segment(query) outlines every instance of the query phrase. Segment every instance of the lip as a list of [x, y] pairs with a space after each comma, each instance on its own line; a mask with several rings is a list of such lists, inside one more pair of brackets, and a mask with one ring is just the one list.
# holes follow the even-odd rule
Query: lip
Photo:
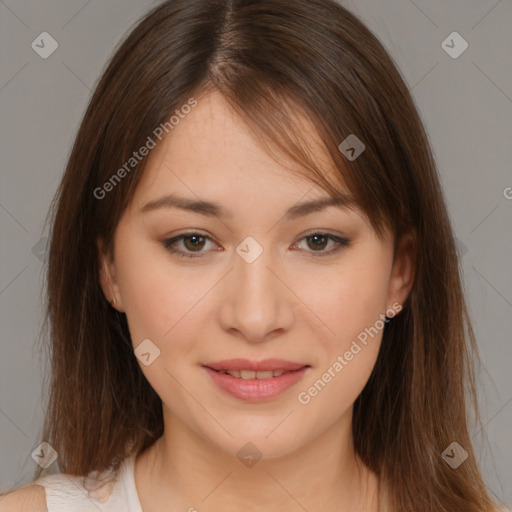
[[[260, 361], [250, 361], [243, 359], [233, 359], [209, 364], [203, 367], [217, 387], [232, 397], [249, 402], [261, 402], [269, 400], [279, 395], [301, 380], [310, 366], [277, 359], [268, 359]], [[240, 369], [257, 371], [282, 370], [286, 372], [279, 376], [266, 379], [241, 379], [222, 373], [217, 370], [235, 370]]]
[[216, 370], [237, 370], [268, 371], [270, 370], [275, 371], [279, 370], [288, 371], [292, 371], [297, 370], [307, 365], [282, 359], [270, 358], [257, 361], [240, 358], [232, 359], [203, 364], [203, 366]]

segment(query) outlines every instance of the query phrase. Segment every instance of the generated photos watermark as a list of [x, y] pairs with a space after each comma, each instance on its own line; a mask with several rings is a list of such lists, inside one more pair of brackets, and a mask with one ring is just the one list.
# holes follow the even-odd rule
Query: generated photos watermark
[[315, 383], [306, 390], [299, 392], [297, 398], [300, 404], [305, 405], [309, 404], [313, 398], [317, 396], [349, 363], [368, 344], [369, 338], [373, 338], [383, 330], [386, 323], [400, 312], [403, 307], [396, 301], [386, 312], [386, 314], [380, 314], [379, 319], [375, 322], [373, 326], [366, 328], [357, 335], [357, 340], [353, 340], [350, 346], [349, 350], [345, 351], [342, 355], [338, 355], [336, 359]]
[[138, 151], [134, 151], [131, 157], [100, 187], [96, 187], [93, 192], [94, 197], [99, 200], [104, 199], [108, 193], [112, 191], [121, 180], [137, 166], [142, 159], [148, 155], [150, 151], [156, 147], [157, 143], [155, 138], [161, 142], [165, 134], [169, 134], [180, 122], [183, 119], [190, 113], [192, 109], [198, 105], [197, 100], [192, 97], [188, 99], [187, 103], [183, 104], [180, 109], [176, 109], [166, 122], [159, 125], [151, 134], [155, 137], [148, 136], [145, 144], [140, 147]]

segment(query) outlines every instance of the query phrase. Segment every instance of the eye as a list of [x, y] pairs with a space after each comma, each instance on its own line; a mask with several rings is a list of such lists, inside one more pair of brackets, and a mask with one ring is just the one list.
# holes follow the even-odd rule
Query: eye
[[[191, 233], [185, 233], [164, 241], [164, 246], [172, 253], [184, 258], [189, 258], [202, 257], [206, 251], [201, 250], [210, 242], [213, 243], [211, 238], [196, 232]], [[305, 252], [318, 253], [314, 256], [325, 256], [333, 254], [343, 248], [350, 246], [350, 241], [351, 240], [328, 233], [320, 232], [314, 232], [302, 238], [300, 241], [306, 240], [307, 247], [313, 250]], [[328, 246], [329, 242], [333, 242], [330, 250], [325, 251], [326, 246]], [[183, 248], [175, 248], [181, 242]]]
[[[306, 246], [313, 250], [307, 252], [318, 253], [314, 256], [325, 256], [333, 254], [345, 247], [350, 247], [350, 240], [346, 238], [336, 236], [330, 233], [318, 232], [314, 232], [302, 238], [300, 241], [306, 240]], [[332, 242], [331, 249], [327, 250], [324, 250], [329, 243]]]
[[[188, 258], [201, 257], [205, 251], [202, 251], [208, 241], [213, 242], [210, 237], [195, 232], [193, 233], [185, 233], [164, 241], [164, 246], [172, 253], [174, 253], [183, 258]], [[176, 249], [175, 246], [182, 241], [184, 249]]]

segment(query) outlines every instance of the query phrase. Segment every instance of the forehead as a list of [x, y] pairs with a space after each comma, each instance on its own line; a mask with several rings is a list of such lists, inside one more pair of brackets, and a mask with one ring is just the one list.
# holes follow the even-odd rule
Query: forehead
[[[255, 194], [275, 195], [279, 193], [292, 198], [313, 192], [313, 187], [317, 190], [317, 194], [326, 195], [319, 187], [314, 185], [311, 180], [297, 172], [298, 165], [288, 157], [270, 150], [269, 144], [256, 135], [248, 124], [239, 116], [219, 93], [213, 92], [198, 98], [197, 106], [181, 118], [166, 137], [151, 152], [133, 201], [139, 204], [156, 193], [173, 188], [188, 189], [188, 193], [220, 197], [226, 192], [241, 194], [250, 190]], [[339, 184], [338, 188], [348, 193], [324, 146], [310, 123], [297, 117], [304, 140], [317, 165], [329, 176]]]

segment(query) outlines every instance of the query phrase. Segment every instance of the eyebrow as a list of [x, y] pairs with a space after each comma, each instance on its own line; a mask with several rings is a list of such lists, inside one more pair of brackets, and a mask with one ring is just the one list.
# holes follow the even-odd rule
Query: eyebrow
[[[210, 217], [233, 219], [233, 214], [217, 203], [201, 200], [182, 197], [175, 194], [170, 194], [146, 203], [140, 210], [144, 213], [153, 211], [163, 208], [176, 208]], [[336, 197], [329, 196], [319, 198], [305, 202], [298, 203], [290, 207], [284, 214], [284, 218], [291, 220], [316, 212], [320, 211], [332, 206], [342, 209], [352, 209], [356, 206], [356, 202], [352, 195], [341, 193]]]

